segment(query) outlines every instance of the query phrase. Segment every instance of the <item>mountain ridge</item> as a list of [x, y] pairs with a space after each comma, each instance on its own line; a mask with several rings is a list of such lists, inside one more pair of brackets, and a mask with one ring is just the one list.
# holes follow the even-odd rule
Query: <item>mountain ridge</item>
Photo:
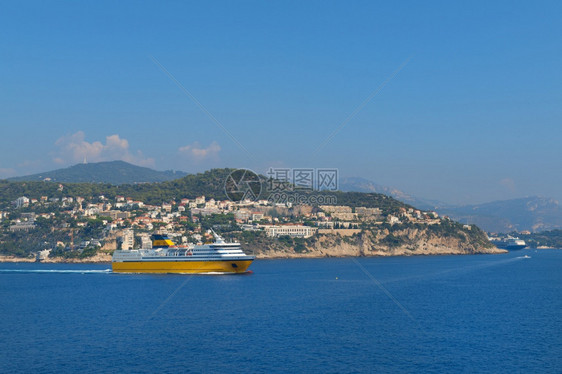
[[116, 185], [158, 182], [162, 182], [181, 178], [189, 174], [185, 172], [168, 170], [164, 171], [159, 171], [146, 167], [139, 166], [123, 161], [117, 160], [92, 163], [86, 163], [73, 165], [69, 167], [35, 174], [8, 178], [7, 180], [13, 182], [47, 181], [69, 183], [107, 183]]
[[455, 205], [433, 200], [420, 198], [403, 192], [395, 188], [380, 185], [367, 179], [359, 177], [341, 178], [340, 189], [347, 192], [374, 192], [386, 194], [400, 201], [425, 210], [433, 210], [442, 215], [446, 215], [457, 221], [469, 224], [475, 224], [486, 231], [505, 233], [516, 231], [528, 231], [533, 232], [562, 229], [562, 207], [556, 199], [539, 196], [529, 196], [515, 199], [499, 200], [477, 204]]
[[436, 209], [440, 214], [447, 215], [456, 220], [464, 223], [475, 224], [489, 232], [498, 232], [505, 233], [515, 231], [526, 231], [535, 232], [559, 229], [562, 228], [562, 207], [557, 200], [550, 198], [538, 196], [530, 196], [521, 198], [488, 202], [489, 203], [467, 205], [454, 207], [453, 206]]
[[435, 200], [420, 198], [407, 193], [393, 187], [384, 186], [362, 177], [343, 177], [339, 183], [339, 189], [344, 192], [373, 192], [385, 194], [403, 202], [424, 210], [433, 210], [441, 206], [445, 206], [448, 204]]

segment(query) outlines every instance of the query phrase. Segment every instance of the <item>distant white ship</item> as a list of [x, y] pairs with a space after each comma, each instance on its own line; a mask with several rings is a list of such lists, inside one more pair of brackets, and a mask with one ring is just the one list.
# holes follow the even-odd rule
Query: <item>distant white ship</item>
[[502, 249], [513, 250], [518, 250], [527, 247], [526, 242], [523, 240], [516, 237], [513, 237], [509, 236], [506, 238], [490, 238], [491, 243], [493, 243], [497, 247]]

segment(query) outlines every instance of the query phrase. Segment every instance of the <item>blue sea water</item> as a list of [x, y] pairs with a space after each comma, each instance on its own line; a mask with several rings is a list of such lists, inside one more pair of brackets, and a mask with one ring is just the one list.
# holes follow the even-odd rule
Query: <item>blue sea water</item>
[[434, 372], [553, 373], [562, 371], [562, 250], [521, 250], [502, 255], [281, 260], [258, 260], [252, 265], [253, 275], [135, 275], [110, 273], [108, 265], [74, 264], [0, 264], [0, 373], [21, 372], [120, 372], [124, 373], [229, 372]]

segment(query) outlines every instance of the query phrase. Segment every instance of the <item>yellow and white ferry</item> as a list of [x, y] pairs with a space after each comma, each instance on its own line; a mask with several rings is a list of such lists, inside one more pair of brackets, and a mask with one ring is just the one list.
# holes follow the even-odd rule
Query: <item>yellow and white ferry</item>
[[156, 234], [152, 235], [152, 249], [115, 250], [112, 260], [112, 268], [114, 272], [141, 273], [244, 273], [256, 257], [247, 255], [241, 250], [240, 243], [234, 242], [227, 242], [212, 230], [215, 239], [214, 243], [208, 243], [200, 245], [177, 246], [165, 235]]

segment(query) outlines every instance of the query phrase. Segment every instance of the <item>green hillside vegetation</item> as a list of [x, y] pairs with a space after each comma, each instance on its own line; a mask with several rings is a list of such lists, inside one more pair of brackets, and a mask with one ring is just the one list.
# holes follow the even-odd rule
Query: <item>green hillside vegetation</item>
[[47, 196], [51, 198], [74, 197], [93, 197], [103, 195], [110, 198], [120, 195], [142, 201], [148, 204], [160, 204], [165, 201], [181, 198], [194, 198], [202, 195], [222, 200], [227, 199], [224, 190], [224, 180], [233, 169], [214, 169], [203, 173], [191, 175], [175, 180], [157, 183], [131, 184], [119, 185], [96, 183], [62, 183], [64, 189], [59, 191], [59, 183], [47, 182], [12, 182], [5, 180], [0, 181], [0, 206], [8, 204], [21, 196], [38, 199], [42, 196]]
[[[202, 173], [189, 175], [179, 179], [157, 183], [132, 184], [116, 185], [105, 183], [62, 183], [64, 189], [59, 191], [59, 183], [47, 182], [20, 182], [0, 181], [0, 207], [9, 203], [22, 196], [38, 199], [42, 196], [47, 196], [51, 198], [74, 197], [93, 197], [103, 195], [109, 199], [119, 195], [142, 201], [147, 204], [159, 204], [163, 202], [183, 198], [194, 198], [201, 195], [218, 200], [223, 200], [227, 199], [224, 189], [224, 182], [229, 174], [235, 169], [224, 169], [214, 169]], [[374, 207], [378, 207], [393, 214], [401, 207], [408, 208], [410, 206], [388, 196], [376, 193], [368, 193], [329, 191], [320, 192], [298, 192], [298, 195], [335, 196], [339, 205]], [[264, 184], [260, 198], [267, 199], [268, 195]], [[287, 196], [295, 196], [295, 192], [288, 192]]]
[[528, 235], [516, 233], [515, 232], [510, 235], [517, 236], [526, 241], [527, 245], [532, 248], [543, 247], [558, 248], [562, 248], [562, 230], [558, 229], [559, 230], [554, 230], [528, 234]]
[[[8, 215], [1, 224], [3, 233], [0, 237], [0, 253], [23, 257], [42, 248], [55, 248], [53, 255], [68, 256], [84, 256], [92, 254], [96, 251], [74, 252], [70, 253], [56, 246], [60, 241], [74, 248], [82, 242], [97, 238], [103, 238], [103, 230], [110, 218], [99, 215], [68, 219], [77, 204], [61, 200], [63, 197], [84, 198], [86, 204], [113, 201], [117, 195], [159, 207], [163, 202], [178, 201], [183, 198], [193, 199], [203, 195], [208, 199], [227, 200], [223, 185], [228, 176], [234, 169], [214, 169], [209, 171], [166, 182], [120, 185], [96, 183], [20, 182], [0, 181], [0, 211], [7, 211]], [[457, 239], [468, 246], [491, 247], [484, 233], [475, 226], [467, 228], [460, 224], [443, 218], [439, 224], [428, 225], [417, 221], [405, 212], [414, 208], [391, 197], [377, 193], [342, 192], [338, 191], [307, 192], [299, 191], [282, 194], [288, 200], [300, 201], [299, 197], [328, 201], [328, 197], [335, 197], [335, 204], [353, 208], [362, 207], [380, 208], [381, 216], [376, 220], [354, 222], [363, 232], [351, 237], [333, 237], [334, 244], [342, 241], [359, 247], [365, 241], [378, 237], [375, 242], [392, 249], [435, 237]], [[234, 213], [207, 215], [198, 214], [192, 222], [187, 211], [177, 222], [183, 231], [193, 231], [199, 224], [202, 231], [213, 228], [229, 237], [237, 239], [254, 251], [266, 248], [275, 248], [283, 251], [289, 249], [298, 253], [304, 253], [317, 244], [317, 236], [307, 239], [287, 237], [276, 239], [269, 238], [262, 232], [241, 231], [236, 222]], [[316, 223], [300, 215], [298, 203], [292, 208], [283, 207], [284, 213], [269, 213], [281, 223], [306, 224], [313, 227]], [[10, 225], [26, 222], [26, 214], [33, 213], [39, 216], [35, 222], [36, 227], [28, 231], [10, 230]], [[15, 209], [11, 202], [22, 196], [39, 200], [44, 196], [52, 201], [36, 202], [28, 206]], [[127, 207], [131, 217], [122, 222], [123, 227], [131, 227], [133, 219], [149, 209]], [[386, 221], [389, 215], [401, 218], [394, 226]], [[260, 198], [267, 199], [268, 195], [264, 184]], [[154, 228], [161, 227], [165, 222], [154, 222]], [[408, 232], [421, 232], [424, 234], [409, 236]], [[313, 207], [312, 212], [318, 212], [319, 207]]]
[[31, 232], [10, 232], [6, 230], [7, 226], [7, 222], [3, 222], [4, 228], [0, 243], [0, 253], [12, 255], [20, 257], [26, 257], [33, 251], [46, 248], [55, 248], [58, 241], [68, 241], [70, 236], [74, 235], [74, 242], [79, 243], [83, 240], [88, 240], [93, 237], [99, 237], [104, 227], [100, 219], [84, 219], [83, 222], [87, 222], [87, 226], [77, 231], [75, 224], [67, 228], [61, 228], [62, 224], [60, 216], [56, 215], [53, 219], [49, 220], [38, 218], [35, 222], [36, 228]]

